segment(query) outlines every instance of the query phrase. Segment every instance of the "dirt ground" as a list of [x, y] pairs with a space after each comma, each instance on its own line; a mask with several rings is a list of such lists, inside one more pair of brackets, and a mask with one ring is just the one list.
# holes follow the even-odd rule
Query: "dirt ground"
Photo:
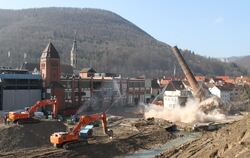
[[[177, 137], [164, 129], [172, 124], [168, 122], [163, 120], [154, 120], [156, 119], [147, 120], [136, 118], [125, 119], [121, 117], [109, 119], [109, 128], [113, 130], [114, 136], [112, 140], [111, 140], [106, 136], [102, 133], [102, 128], [98, 127], [94, 128], [94, 137], [89, 139], [89, 144], [73, 150], [67, 151], [63, 149], [58, 149], [53, 147], [49, 142], [49, 136], [46, 134], [58, 131], [61, 131], [56, 128], [58, 125], [53, 126], [57, 129], [55, 129], [48, 126], [47, 122], [42, 122], [36, 125], [32, 126], [16, 126], [11, 128], [2, 126], [0, 129], [1, 136], [0, 149], [1, 150], [0, 157], [33, 157], [31, 158], [40, 157], [73, 157], [93, 157], [98, 158], [119, 156], [139, 150], [144, 149], [148, 149], [159, 146], [165, 143], [169, 140]], [[40, 136], [42, 131], [45, 137]], [[41, 129], [42, 125], [43, 126], [48, 129]], [[61, 129], [62, 132], [66, 130]], [[32, 134], [29, 132], [33, 130]], [[32, 135], [35, 133], [37, 135]]]
[[[145, 150], [153, 148], [157, 148], [179, 136], [167, 130], [174, 125], [172, 123], [161, 119], [146, 119], [141, 118], [141, 113], [135, 113], [131, 115], [131, 113], [124, 110], [121, 114], [124, 116], [108, 116], [108, 128], [112, 129], [114, 133], [113, 139], [109, 139], [103, 132], [102, 127], [94, 127], [93, 132], [94, 137], [88, 139], [89, 144], [72, 150], [67, 150], [55, 148], [52, 145], [49, 141], [49, 137], [53, 132], [66, 131], [66, 127], [62, 122], [52, 121], [43, 121], [37, 124], [21, 125], [16, 125], [6, 126], [0, 123], [0, 157], [9, 158], [13, 158], [17, 157], [24, 158], [49, 158], [60, 157], [65, 158], [90, 157], [97, 158], [122, 156], [141, 150]], [[233, 123], [229, 123], [218, 130], [203, 132], [201, 137], [198, 138], [194, 141], [166, 151], [156, 157], [162, 158], [169, 157], [177, 158], [196, 157], [206, 157], [210, 158], [219, 157], [237, 157], [241, 158], [250, 157], [250, 114], [245, 114], [244, 117], [238, 117], [240, 119]], [[178, 127], [187, 126], [189, 130], [190, 126], [177, 124]]]
[[21, 125], [17, 125], [11, 124], [13, 125], [8, 125], [0, 124], [0, 151], [2, 152], [6, 152], [20, 149], [24, 148], [37, 147], [48, 145], [50, 145], [49, 139], [48, 139], [51, 134], [52, 133], [58, 131], [64, 131], [66, 130], [66, 126], [61, 122], [49, 120], [45, 121], [41, 121], [40, 123], [30, 124]]
[[195, 158], [213, 158], [226, 157], [230, 158], [232, 157], [245, 158], [250, 157], [250, 114], [246, 114], [243, 119], [228, 125], [222, 128], [217, 131], [204, 133], [201, 138], [197, 140], [174, 149], [169, 150], [155, 157], [161, 158], [166, 157], [177, 158], [188, 158], [186, 157]]

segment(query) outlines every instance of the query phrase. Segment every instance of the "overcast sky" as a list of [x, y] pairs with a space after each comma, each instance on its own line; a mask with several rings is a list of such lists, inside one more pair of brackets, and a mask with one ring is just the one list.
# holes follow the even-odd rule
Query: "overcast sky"
[[0, 9], [16, 9], [50, 7], [67, 7], [90, 8], [98, 8], [112, 11], [125, 18], [144, 30], [156, 39], [171, 45], [177, 45], [181, 48], [185, 49], [186, 48], [192, 50], [201, 55], [215, 57], [222, 57], [237, 56], [250, 55], [250, 1], [246, 0], [166, 0], [0, 0]]

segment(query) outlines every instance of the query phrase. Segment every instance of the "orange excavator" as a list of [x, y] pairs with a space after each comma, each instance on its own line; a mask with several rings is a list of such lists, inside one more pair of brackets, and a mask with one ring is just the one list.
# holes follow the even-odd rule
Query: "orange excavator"
[[102, 120], [103, 132], [111, 138], [112, 138], [113, 134], [113, 131], [108, 129], [107, 130], [107, 126], [106, 113], [103, 112], [103, 113], [92, 114], [92, 115], [81, 116], [79, 122], [77, 123], [73, 129], [68, 132], [57, 132], [51, 135], [50, 137], [50, 141], [54, 146], [58, 148], [62, 147], [67, 150], [72, 148], [81, 146], [82, 145], [87, 144], [87, 140], [80, 137], [80, 131], [82, 126], [85, 126], [93, 122], [100, 120]]
[[31, 123], [38, 122], [38, 120], [34, 119], [33, 116], [36, 111], [41, 107], [44, 107], [48, 105], [52, 106], [52, 114], [55, 119], [56, 116], [58, 111], [58, 107], [56, 99], [44, 99], [46, 100], [41, 100], [36, 102], [36, 104], [35, 104], [26, 110], [27, 111], [21, 112], [9, 112], [7, 115], [7, 117], [8, 121], [19, 124]]

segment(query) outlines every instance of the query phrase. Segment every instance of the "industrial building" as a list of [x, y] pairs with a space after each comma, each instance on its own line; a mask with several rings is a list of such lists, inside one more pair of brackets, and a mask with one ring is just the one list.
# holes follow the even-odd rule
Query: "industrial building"
[[33, 105], [36, 101], [41, 100], [42, 94], [42, 80], [40, 75], [38, 74], [34, 74], [30, 73], [26, 70], [19, 70], [7, 68], [2, 67], [1, 69], [0, 67], [0, 110], [6, 111], [13, 110], [22, 109], [25, 107]]
[[[78, 72], [80, 73], [65, 74], [67, 73], [62, 74], [61, 71], [60, 56], [53, 44], [50, 41], [47, 46], [42, 52], [40, 60], [40, 70], [43, 81], [43, 98], [49, 98], [55, 95], [58, 100], [60, 105], [59, 110], [62, 111], [69, 111], [73, 109], [77, 109], [82, 106], [86, 106], [97, 105], [101, 108], [104, 107], [109, 106], [115, 102], [121, 105], [137, 105], [141, 102], [149, 102], [151, 95], [151, 80], [147, 80], [144, 78], [123, 78], [119, 75], [111, 73], [97, 73], [97, 71], [92, 68], [84, 68], [80, 71], [75, 69], [77, 61], [77, 59], [71, 59], [71, 67], [74, 68], [74, 72]], [[76, 51], [76, 42], [75, 40], [72, 49]], [[78, 55], [74, 54], [76, 55], [71, 55], [71, 58], [74, 58]]]
[[53, 44], [50, 41], [42, 52], [40, 59], [40, 63], [31, 63], [25, 62], [22, 66], [22, 70], [4, 69], [0, 69], [0, 110], [16, 110], [33, 105], [36, 101], [47, 98], [56, 97], [60, 106], [57, 108], [62, 112], [69, 111], [73, 109], [72, 114], [80, 107], [96, 104], [100, 107], [104, 108], [114, 103], [121, 105], [137, 105], [142, 102], [145, 103], [149, 103], [151, 98], [151, 81], [144, 78], [123, 78], [119, 75], [112, 73], [100, 73], [92, 68], [84, 68], [80, 70], [76, 70], [77, 56], [76, 40], [74, 40], [73, 46], [71, 52], [71, 65], [60, 64], [60, 56]]

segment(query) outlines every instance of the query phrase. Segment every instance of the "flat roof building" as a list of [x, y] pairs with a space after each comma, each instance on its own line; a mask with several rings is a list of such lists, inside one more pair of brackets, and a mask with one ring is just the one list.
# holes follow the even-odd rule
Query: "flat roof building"
[[33, 105], [36, 101], [41, 100], [42, 88], [42, 79], [40, 74], [34, 74], [30, 73], [26, 70], [9, 69], [1, 68], [0, 69], [0, 110], [8, 111], [11, 110], [23, 109], [25, 107]]

